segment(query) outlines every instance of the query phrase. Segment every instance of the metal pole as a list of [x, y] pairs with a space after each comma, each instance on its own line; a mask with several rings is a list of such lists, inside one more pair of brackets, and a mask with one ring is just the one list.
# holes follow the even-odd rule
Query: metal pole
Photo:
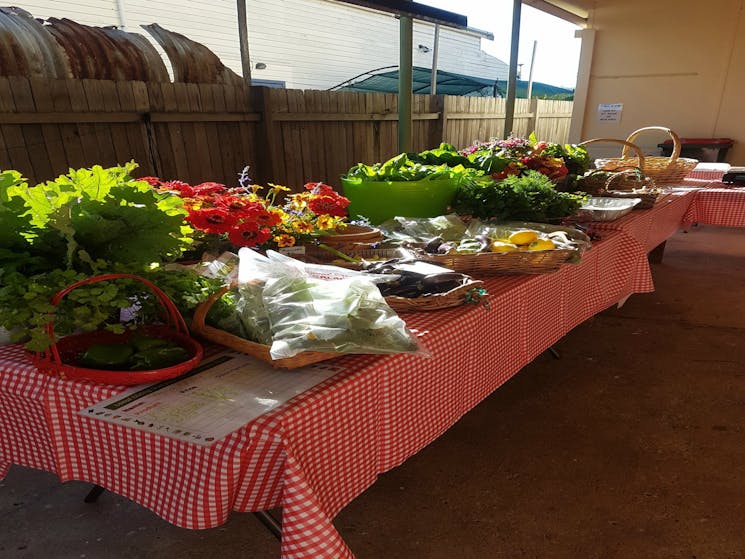
[[513, 8], [512, 29], [508, 81], [505, 116], [505, 123], [503, 136], [505, 140], [511, 135], [514, 119], [517, 76], [517, 61], [519, 46], [520, 22], [521, 14], [522, 0], [513, 0]]
[[537, 40], [534, 40], [531, 58], [529, 74], [527, 90], [527, 99], [531, 99], [532, 95], [533, 78], [533, 74], [534, 64], [537, 46]]
[[244, 80], [247, 86], [251, 86], [251, 65], [250, 61], [246, 5], [246, 0], [237, 0], [237, 14], [241, 60], [243, 75]]
[[433, 54], [431, 84], [431, 94], [433, 95], [437, 94], [437, 71], [438, 61], [439, 39], [439, 24], [435, 24], [434, 33]]
[[412, 53], [413, 43], [413, 21], [411, 17], [401, 16], [400, 21], [399, 69], [398, 128], [398, 146], [399, 152], [407, 152], [412, 150], [412, 143], [413, 69], [413, 57]]

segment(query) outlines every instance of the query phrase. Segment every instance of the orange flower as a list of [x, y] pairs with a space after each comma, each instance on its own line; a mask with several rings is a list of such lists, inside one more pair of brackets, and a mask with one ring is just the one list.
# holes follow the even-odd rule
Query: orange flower
[[291, 247], [295, 245], [296, 241], [295, 237], [287, 234], [283, 234], [273, 237], [273, 241], [277, 244], [277, 246], [281, 248], [284, 247]]

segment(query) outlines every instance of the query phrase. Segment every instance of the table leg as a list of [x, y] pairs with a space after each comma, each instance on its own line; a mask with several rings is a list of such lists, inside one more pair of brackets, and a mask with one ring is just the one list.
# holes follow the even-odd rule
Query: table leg
[[84, 503], [92, 503], [96, 502], [98, 498], [106, 489], [98, 485], [94, 485], [92, 489], [89, 492], [84, 499]]
[[559, 352], [552, 346], [551, 345], [548, 349], [549, 353], [556, 359], [561, 359], [561, 356]]
[[268, 511], [256, 511], [252, 513], [277, 539], [281, 541], [281, 523]]

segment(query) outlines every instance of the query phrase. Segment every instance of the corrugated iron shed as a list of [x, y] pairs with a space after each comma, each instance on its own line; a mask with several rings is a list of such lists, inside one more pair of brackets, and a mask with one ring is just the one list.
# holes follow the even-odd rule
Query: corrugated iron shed
[[237, 74], [225, 66], [213, 52], [205, 46], [182, 35], [165, 29], [156, 23], [141, 26], [149, 32], [165, 51], [172, 65], [174, 81], [190, 83], [230, 83], [239, 84], [243, 83], [242, 78]]
[[0, 76], [20, 76], [32, 78], [68, 78], [72, 76], [68, 60], [60, 49], [54, 38], [43, 24], [26, 11], [16, 7], [0, 7]]
[[125, 80], [135, 80], [155, 82], [170, 82], [165, 64], [156, 50], [143, 36], [109, 27], [93, 27], [80, 24], [68, 19], [49, 18], [47, 28], [68, 58], [73, 77], [86, 79]]

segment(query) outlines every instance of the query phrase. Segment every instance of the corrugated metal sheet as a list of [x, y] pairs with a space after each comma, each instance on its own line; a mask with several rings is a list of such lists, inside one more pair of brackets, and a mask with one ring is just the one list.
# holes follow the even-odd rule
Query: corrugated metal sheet
[[72, 77], [68, 61], [52, 36], [41, 22], [35, 19], [27, 12], [19, 8], [9, 7], [0, 7], [0, 75], [7, 76], [62, 78]]
[[46, 27], [66, 54], [74, 78], [114, 80], [118, 81], [135, 80], [158, 82], [170, 82], [168, 73], [163, 61], [156, 50], [143, 36], [109, 27], [93, 27], [80, 24], [68, 19], [48, 18]]
[[165, 51], [172, 65], [175, 82], [198, 83], [243, 83], [242, 78], [230, 69], [226, 67], [212, 51], [203, 45], [175, 32], [169, 31], [155, 23], [141, 26], [149, 32]]
[[[69, 19], [49, 18], [45, 24], [22, 9], [10, 7], [0, 8], [0, 76], [18, 76], [48, 78], [72, 78], [123, 81], [169, 82], [170, 78], [164, 62], [153, 44], [143, 35], [122, 31], [113, 27], [95, 27], [79, 24]], [[177, 33], [169, 31], [155, 23], [144, 27], [164, 49], [172, 64], [175, 81], [193, 83], [242, 83], [242, 78], [225, 66], [213, 52], [203, 45]]]

